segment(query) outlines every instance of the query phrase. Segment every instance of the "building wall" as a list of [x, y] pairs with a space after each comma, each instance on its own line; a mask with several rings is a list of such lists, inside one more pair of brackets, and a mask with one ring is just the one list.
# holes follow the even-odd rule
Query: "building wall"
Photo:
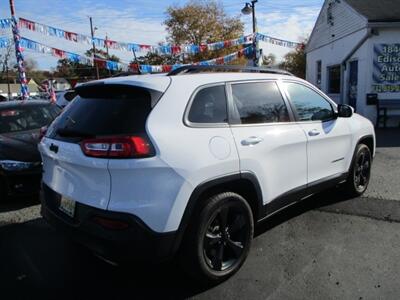
[[[330, 44], [324, 46], [307, 53], [307, 58], [306, 77], [309, 82], [317, 86], [317, 62], [321, 60], [322, 66], [322, 73], [321, 90], [329, 95], [335, 102], [340, 103], [340, 94], [328, 94], [328, 67], [341, 64], [346, 57], [367, 33], [367, 28], [364, 28], [350, 35], [338, 40], [336, 40]], [[366, 53], [358, 50], [355, 54], [359, 60], [359, 64], [362, 64], [362, 61], [367, 60]]]
[[[309, 42], [307, 46], [307, 51], [311, 51], [349, 35], [360, 30], [365, 27], [367, 23], [367, 19], [360, 15], [355, 11], [346, 3], [342, 0], [339, 4], [336, 0], [326, 0], [322, 8]], [[329, 20], [329, 15], [333, 16], [330, 24]], [[331, 2], [330, 8], [328, 6]]]
[[[391, 44], [400, 43], [400, 28], [393, 29], [387, 28], [382, 28], [378, 29], [379, 35], [375, 35], [368, 39], [353, 55], [348, 61], [345, 70], [342, 66], [341, 79], [343, 83], [339, 94], [328, 94], [328, 67], [337, 65], [341, 65], [343, 61], [355, 47], [368, 33], [368, 22], [366, 18], [358, 13], [344, 1], [330, 0], [326, 0], [322, 8], [306, 49], [307, 55], [306, 80], [318, 86], [317, 82], [317, 62], [321, 60], [321, 83], [319, 87], [337, 103], [348, 103], [349, 93], [348, 81], [350, 76], [349, 67], [349, 63], [354, 60], [358, 60], [357, 112], [365, 116], [375, 123], [376, 117], [376, 105], [366, 105], [366, 95], [372, 92], [373, 77], [374, 44]], [[400, 99], [400, 93], [383, 93], [377, 95], [381, 99]]]
[[[374, 44], [392, 44], [399, 43], [400, 28], [382, 28], [378, 29], [379, 34], [371, 37], [354, 53], [347, 63], [347, 67], [341, 80], [344, 80], [344, 88], [340, 94], [328, 94], [328, 67], [334, 65], [341, 64], [351, 51], [367, 33], [367, 29], [365, 28], [349, 36], [343, 38], [323, 47], [307, 53], [307, 80], [316, 86], [317, 80], [317, 61], [321, 60], [322, 64], [322, 73], [321, 90], [327, 94], [337, 103], [341, 103], [341, 94], [343, 94], [343, 102], [348, 104], [348, 95], [349, 63], [354, 60], [358, 60], [358, 76], [357, 99], [357, 112], [365, 116], [375, 123], [376, 119], [376, 105], [367, 105], [366, 100], [366, 95], [373, 92], [372, 88], [373, 82], [372, 73], [373, 75]], [[379, 99], [400, 99], [400, 93], [378, 93]], [[397, 125], [399, 121], [393, 118], [389, 125]]]

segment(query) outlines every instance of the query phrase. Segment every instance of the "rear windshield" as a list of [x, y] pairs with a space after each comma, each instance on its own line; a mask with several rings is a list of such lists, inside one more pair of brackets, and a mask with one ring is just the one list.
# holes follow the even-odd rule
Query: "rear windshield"
[[73, 141], [78, 138], [101, 136], [122, 135], [140, 133], [145, 133], [145, 128], [146, 120], [152, 108], [152, 97], [156, 92], [144, 88], [125, 86], [108, 86], [110, 85], [83, 89], [79, 91], [77, 96], [53, 124], [47, 134], [51, 138], [68, 141]]
[[54, 105], [39, 105], [27, 106], [19, 105], [14, 108], [10, 108], [0, 109], [0, 134], [32, 130], [36, 129], [40, 129], [41, 127], [49, 125], [52, 122], [59, 112], [59, 109]]

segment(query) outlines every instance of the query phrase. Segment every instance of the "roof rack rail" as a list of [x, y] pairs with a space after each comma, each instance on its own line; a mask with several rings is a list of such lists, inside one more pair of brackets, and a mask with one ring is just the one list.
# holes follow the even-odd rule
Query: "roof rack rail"
[[186, 65], [188, 66], [183, 66], [169, 72], [167, 76], [173, 76], [185, 74], [190, 74], [206, 72], [233, 72], [256, 73], [261, 73], [276, 74], [294, 76], [294, 75], [287, 71], [276, 69], [257, 67], [248, 67], [229, 65], [214, 65], [210, 66], [202, 65]]
[[140, 75], [140, 73], [139, 72], [125, 71], [123, 72], [121, 72], [113, 75], [110, 77], [121, 77], [135, 75]]

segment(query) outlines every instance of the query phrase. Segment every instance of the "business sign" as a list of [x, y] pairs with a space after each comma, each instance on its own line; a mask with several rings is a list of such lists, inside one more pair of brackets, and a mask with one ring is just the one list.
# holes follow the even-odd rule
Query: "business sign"
[[374, 58], [373, 79], [373, 83], [372, 88], [373, 92], [377, 93], [381, 93], [400, 92], [400, 44], [374, 44]]

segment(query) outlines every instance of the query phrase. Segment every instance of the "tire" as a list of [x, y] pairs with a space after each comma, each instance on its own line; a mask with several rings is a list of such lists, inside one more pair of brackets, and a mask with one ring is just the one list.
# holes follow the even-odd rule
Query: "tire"
[[4, 200], [4, 201], [8, 200], [8, 192], [7, 185], [5, 180], [6, 179], [0, 176], [0, 200]]
[[345, 193], [350, 197], [357, 197], [362, 195], [367, 189], [370, 180], [372, 161], [372, 156], [369, 148], [364, 144], [357, 145], [353, 160], [346, 183], [344, 187], [345, 189]]
[[250, 249], [254, 231], [254, 227], [252, 211], [249, 205], [244, 198], [237, 194], [230, 192], [224, 192], [211, 197], [203, 202], [206, 203], [198, 209], [195, 214], [196, 215], [185, 236], [181, 253], [181, 265], [185, 271], [202, 283], [209, 284], [215, 284], [225, 280], [237, 272], [247, 258]]

